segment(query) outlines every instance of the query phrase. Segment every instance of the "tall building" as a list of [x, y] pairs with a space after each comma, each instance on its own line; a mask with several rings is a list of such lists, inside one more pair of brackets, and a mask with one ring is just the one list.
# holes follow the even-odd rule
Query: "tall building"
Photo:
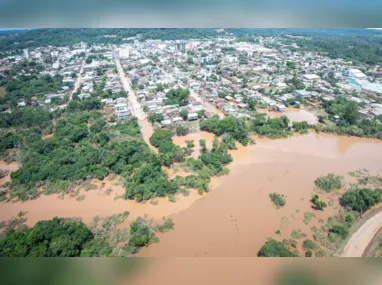
[[27, 60], [29, 59], [29, 54], [28, 49], [24, 49], [23, 52], [24, 50], [24, 55]]
[[176, 41], [175, 45], [175, 49], [182, 52], [185, 52], [186, 47], [186, 43], [183, 41]]

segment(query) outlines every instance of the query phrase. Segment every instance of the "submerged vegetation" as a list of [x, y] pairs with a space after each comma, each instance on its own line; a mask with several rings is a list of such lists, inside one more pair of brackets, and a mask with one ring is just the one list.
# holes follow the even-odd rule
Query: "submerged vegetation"
[[330, 192], [334, 190], [339, 189], [342, 187], [342, 177], [334, 174], [332, 173], [329, 174], [325, 176], [321, 176], [319, 177], [315, 180], [315, 184], [319, 190], [326, 192]]
[[268, 196], [270, 196], [271, 200], [274, 204], [276, 207], [277, 208], [283, 207], [286, 203], [286, 199], [285, 199], [284, 195], [277, 193], [272, 193]]
[[288, 249], [287, 245], [286, 247], [282, 242], [277, 241], [273, 239], [269, 239], [261, 248], [257, 255], [260, 257], [298, 257], [295, 253]]
[[2, 234], [0, 241], [0, 257], [70, 257], [129, 256], [139, 252], [140, 248], [160, 240], [155, 236], [155, 231], [164, 232], [170, 230], [175, 226], [171, 219], [165, 221], [163, 225], [158, 224], [154, 224], [152, 220], [147, 220], [139, 217], [130, 224], [130, 229], [118, 229], [117, 226], [126, 220], [130, 212], [126, 212], [110, 216], [105, 218], [95, 217], [92, 224], [89, 228], [81, 221], [61, 218], [55, 218], [51, 220], [39, 221], [34, 227], [30, 228], [11, 221], [14, 225], [9, 225], [7, 229]]

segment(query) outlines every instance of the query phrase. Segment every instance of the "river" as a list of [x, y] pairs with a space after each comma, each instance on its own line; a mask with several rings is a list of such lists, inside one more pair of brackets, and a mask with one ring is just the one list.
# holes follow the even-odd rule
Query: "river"
[[[280, 140], [259, 140], [256, 145], [241, 149], [237, 152], [246, 151], [246, 155], [240, 158], [234, 157], [234, 164], [229, 175], [222, 178], [223, 182], [204, 198], [194, 202], [192, 206], [172, 217], [175, 223], [175, 229], [161, 236], [161, 242], [142, 250], [139, 256], [237, 256], [241, 257], [255, 256], [262, 245], [269, 237], [275, 236], [275, 230], [281, 230], [281, 238], [289, 238], [292, 230], [300, 229], [311, 238], [311, 227], [318, 224], [319, 219], [325, 220], [336, 212], [338, 205], [338, 196], [331, 194], [322, 197], [328, 200], [333, 199], [335, 205], [322, 211], [313, 211], [309, 202], [314, 188], [314, 180], [319, 176], [332, 172], [343, 175], [358, 168], [367, 168], [372, 174], [381, 172], [382, 150], [382, 142], [374, 140], [363, 139], [322, 134], [309, 133], [308, 135], [302, 135]], [[286, 206], [278, 210], [273, 207], [269, 197], [270, 192], [277, 192], [286, 195]], [[309, 225], [305, 225], [303, 221], [305, 212], [315, 212], [316, 218]]]
[[[381, 171], [382, 151], [382, 141], [324, 134], [311, 133], [279, 140], [257, 139], [255, 145], [245, 147], [239, 146], [238, 150], [230, 151], [235, 161], [229, 166], [231, 174], [212, 180], [212, 192], [201, 196], [194, 191], [187, 198], [179, 194], [177, 203], [168, 202], [166, 198], [158, 199], [158, 205], [142, 204], [121, 199], [114, 200], [116, 196], [124, 193], [123, 185], [115, 185], [116, 180], [110, 181], [106, 179], [102, 182], [95, 181], [99, 190], [81, 191], [86, 197], [82, 202], [70, 197], [59, 199], [58, 195], [42, 196], [32, 201], [12, 203], [0, 202], [0, 220], [7, 220], [21, 211], [27, 211], [27, 225], [33, 225], [39, 220], [50, 219], [55, 216], [70, 217], [80, 217], [88, 224], [95, 215], [108, 216], [127, 210], [131, 212], [128, 221], [145, 214], [159, 220], [164, 216], [174, 218], [175, 229], [160, 236], [161, 242], [142, 250], [139, 256], [255, 256], [262, 244], [278, 230], [282, 231], [280, 238], [289, 238], [291, 231], [299, 229], [310, 237], [312, 226], [316, 225], [319, 219], [325, 219], [335, 213], [335, 209], [338, 205], [338, 196], [330, 194], [325, 199], [333, 199], [336, 207], [329, 207], [321, 212], [315, 211], [316, 217], [308, 226], [303, 223], [304, 212], [313, 212], [308, 201], [311, 197], [316, 177], [332, 172], [343, 175], [359, 168], [365, 168], [375, 175]], [[286, 195], [286, 206], [278, 210], [274, 208], [269, 198], [270, 192], [277, 192]], [[200, 138], [206, 139], [211, 144], [212, 134], [203, 133], [173, 138], [176, 143], [182, 145], [188, 139], [195, 139], [195, 145]], [[107, 188], [112, 188], [113, 192], [109, 195], [104, 194]], [[1, 184], [10, 179], [4, 178]], [[11, 165], [11, 170], [15, 169], [15, 165]]]

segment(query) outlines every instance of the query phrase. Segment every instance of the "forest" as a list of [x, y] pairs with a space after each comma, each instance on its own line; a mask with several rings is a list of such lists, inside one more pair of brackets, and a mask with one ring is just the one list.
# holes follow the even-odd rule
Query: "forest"
[[83, 222], [77, 219], [68, 219], [55, 217], [51, 220], [42, 220], [30, 228], [23, 223], [23, 218], [14, 218], [13, 220], [3, 223], [5, 227], [4, 231], [0, 234], [0, 257], [107, 257], [118, 256], [123, 257], [130, 256], [139, 252], [141, 248], [160, 240], [155, 233], [158, 232], [166, 232], [174, 228], [174, 222], [170, 219], [166, 219], [162, 225], [149, 220], [139, 217], [132, 221], [129, 228], [120, 229], [116, 227], [124, 222], [130, 213], [126, 210], [124, 213], [118, 214], [103, 218], [98, 216], [94, 217], [90, 226], [85, 225]]

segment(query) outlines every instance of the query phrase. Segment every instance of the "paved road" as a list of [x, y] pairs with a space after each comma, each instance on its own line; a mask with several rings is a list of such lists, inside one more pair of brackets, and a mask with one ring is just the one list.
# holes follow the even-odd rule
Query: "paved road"
[[382, 212], [379, 212], [368, 220], [352, 235], [344, 249], [341, 254], [341, 257], [362, 257], [367, 247], [372, 241], [375, 236], [382, 227]]
[[75, 82], [74, 88], [71, 93], [70, 91], [69, 98], [69, 102], [71, 101], [74, 93], [76, 93], [81, 84], [82, 75], [84, 64], [85, 61], [83, 60], [79, 73]]
[[138, 118], [138, 122], [144, 140], [148, 145], [151, 149], [157, 152], [157, 149], [150, 144], [149, 139], [153, 132], [153, 128], [147, 119], [147, 115], [144, 112], [138, 100], [134, 91], [131, 87], [130, 79], [126, 77], [126, 75], [120, 63], [120, 61], [116, 56], [114, 59], [122, 85], [125, 91], [128, 91], [128, 103], [130, 111], [132, 115]]

